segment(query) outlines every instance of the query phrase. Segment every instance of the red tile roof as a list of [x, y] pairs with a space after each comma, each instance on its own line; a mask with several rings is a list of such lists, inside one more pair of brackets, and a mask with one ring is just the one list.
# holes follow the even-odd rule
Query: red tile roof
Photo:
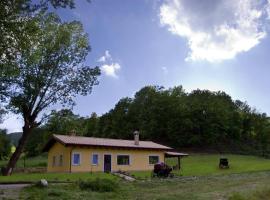
[[172, 149], [172, 148], [152, 142], [153, 141], [139, 141], [139, 145], [135, 145], [133, 140], [112, 139], [105, 138], [85, 137], [79, 136], [59, 135], [53, 135], [53, 137], [47, 144], [44, 148], [44, 152], [49, 150], [51, 146], [53, 141], [57, 141], [65, 145], [70, 145], [89, 146], [93, 146], [112, 147], [127, 148], [146, 149], [153, 149], [164, 150], [168, 150]]

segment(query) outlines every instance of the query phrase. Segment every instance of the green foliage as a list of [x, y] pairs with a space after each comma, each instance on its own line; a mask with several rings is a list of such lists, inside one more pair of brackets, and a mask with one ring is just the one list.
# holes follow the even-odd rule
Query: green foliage
[[243, 200], [247, 199], [245, 198], [241, 195], [238, 193], [237, 193], [233, 194], [233, 195], [229, 197], [229, 200]]
[[116, 191], [119, 187], [118, 182], [112, 179], [105, 179], [97, 178], [93, 180], [79, 181], [78, 184], [80, 189], [83, 190], [89, 190], [99, 192], [111, 192]]
[[85, 95], [91, 92], [92, 86], [98, 84], [97, 77], [100, 73], [98, 68], [91, 68], [83, 63], [90, 49], [88, 42], [88, 36], [83, 31], [81, 23], [73, 21], [73, 22], [62, 23], [60, 19], [57, 15], [51, 13], [49, 14], [41, 13], [34, 18], [28, 26], [33, 27], [37, 30], [31, 36], [31, 42], [25, 45], [21, 51], [21, 55], [17, 62], [19, 66], [19, 73], [15, 80], [13, 80], [12, 89], [8, 90], [10, 101], [10, 107], [14, 112], [19, 113], [25, 116], [27, 111], [31, 113], [30, 118], [34, 118], [44, 109], [57, 102], [70, 105], [74, 104], [73, 98], [78, 94]]
[[32, 135], [28, 140], [26, 143], [24, 150], [26, 157], [34, 157], [40, 155], [42, 152], [42, 148], [43, 148], [45, 144], [44, 143], [47, 139], [45, 130], [41, 127], [42, 128], [37, 128], [33, 129]]
[[136, 93], [134, 98], [124, 98], [119, 101], [113, 109], [99, 118], [97, 132], [101, 137], [108, 137], [132, 139], [132, 132], [136, 129], [140, 129], [140, 136], [142, 139], [151, 140], [177, 148], [186, 147], [195, 147], [208, 149], [212, 148], [219, 152], [234, 152], [250, 154], [250, 153], [265, 156], [269, 155], [270, 123], [269, 119], [264, 113], [260, 113], [255, 110], [250, 108], [247, 104], [238, 100], [233, 101], [230, 96], [223, 92], [213, 92], [206, 90], [195, 90], [187, 94], [181, 86], [165, 90], [163, 87], [153, 86], [146, 86]]
[[8, 159], [8, 158], [11, 153], [11, 144], [9, 138], [7, 136], [6, 130], [1, 130], [0, 128], [0, 160], [3, 160]]
[[96, 113], [92, 113], [90, 117], [85, 120], [86, 127], [85, 128], [85, 134], [82, 135], [89, 136], [98, 136], [98, 127], [99, 119]]
[[[50, 4], [55, 8], [74, 8], [75, 6], [74, 0], [40, 0], [36, 1], [26, 0], [4, 0], [0, 2], [0, 33], [1, 31], [0, 43], [0, 99], [2, 102], [7, 101], [9, 95], [7, 90], [11, 87], [16, 79], [19, 75], [20, 65], [18, 64], [18, 60], [22, 53], [23, 49], [28, 48], [32, 41], [32, 36], [38, 32], [38, 28], [39, 27], [35, 26], [36, 21], [36, 17], [40, 12], [44, 12], [48, 10]], [[3, 111], [2, 106], [4, 105], [0, 105], [0, 111]]]
[[93, 173], [86, 172], [88, 173], [15, 173], [11, 175], [13, 176], [1, 176], [0, 174], [0, 183], [15, 182], [24, 182], [22, 181], [35, 182], [42, 180], [40, 179], [45, 179], [50, 182], [77, 182], [80, 180], [86, 181], [89, 180], [94, 180], [98, 178], [107, 180], [110, 179], [116, 180], [116, 177], [110, 174], [105, 173], [101, 172]]
[[124, 98], [120, 99], [113, 109], [101, 116], [97, 116], [94, 112], [90, 117], [82, 117], [73, 113], [70, 109], [65, 109], [58, 111], [52, 111], [46, 122], [42, 127], [44, 136], [37, 138], [45, 141], [32, 142], [40, 146], [44, 145], [52, 134], [69, 134], [71, 130], [76, 130], [77, 135], [126, 139], [133, 139], [133, 132], [136, 128], [140, 130], [140, 139], [145, 140], [151, 140], [163, 144], [171, 146], [177, 149], [187, 148], [198, 149], [201, 151], [208, 150], [213, 150], [219, 153], [229, 153], [252, 154], [266, 157], [270, 156], [270, 121], [267, 115], [250, 108], [247, 103], [238, 100], [233, 101], [230, 96], [223, 92], [213, 92], [206, 90], [195, 90], [187, 94], [181, 86], [165, 90], [163, 87], [151, 86], [146, 86], [136, 93], [134, 98]]
[[[92, 87], [98, 84], [97, 77], [101, 74], [98, 67], [92, 68], [84, 64], [90, 48], [88, 35], [84, 31], [81, 23], [77, 21], [67, 22], [62, 22], [60, 18], [55, 14], [46, 12], [47, 8], [46, 6], [49, 1], [44, 1], [45, 6], [42, 10], [43, 5], [38, 5], [39, 8], [33, 8], [35, 12], [29, 11], [30, 7], [26, 9], [27, 14], [23, 17], [20, 17], [22, 24], [17, 25], [23, 30], [21, 34], [25, 36], [25, 40], [21, 38], [17, 39], [14, 35], [16, 43], [14, 47], [10, 47], [7, 49], [15, 49], [16, 53], [14, 59], [7, 59], [8, 53], [0, 51], [0, 58], [5, 58], [0, 60], [0, 78], [1, 84], [0, 93], [0, 97], [5, 103], [7, 109], [22, 116], [24, 121], [23, 130], [23, 134], [19, 144], [11, 157], [7, 167], [3, 172], [6, 176], [15, 165], [22, 152], [26, 142], [34, 129], [40, 125], [46, 116], [40, 117], [40, 113], [45, 109], [54, 104], [59, 103], [65, 106], [73, 106], [75, 103], [74, 98], [78, 95], [89, 95], [92, 91]], [[73, 0], [53, 1], [56, 7], [65, 7], [65, 4], [73, 8]], [[39, 147], [33, 151], [35, 156]], [[20, 1], [16, 1], [20, 7], [22, 5]], [[29, 1], [25, 0], [26, 5], [29, 5]], [[4, 10], [8, 8], [4, 6]]]
[[52, 111], [44, 127], [49, 134], [62, 134], [64, 135], [70, 133], [70, 131], [75, 130], [78, 135], [85, 135], [86, 124], [86, 120], [78, 115], [76, 115], [69, 109], [63, 109], [59, 111]]
[[[42, 167], [46, 167], [47, 165], [47, 154], [39, 156], [29, 158], [25, 156], [21, 156], [21, 157], [16, 164], [15, 168], [31, 168]], [[5, 166], [7, 164], [7, 160], [2, 160], [4, 161], [0, 161], [0, 168]]]

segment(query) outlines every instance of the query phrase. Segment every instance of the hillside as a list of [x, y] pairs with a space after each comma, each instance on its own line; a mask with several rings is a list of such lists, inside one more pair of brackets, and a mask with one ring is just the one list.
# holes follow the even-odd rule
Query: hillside
[[22, 132], [12, 132], [14, 133], [7, 134], [7, 135], [10, 140], [12, 144], [12, 145], [17, 146], [18, 144], [18, 142], [22, 135]]

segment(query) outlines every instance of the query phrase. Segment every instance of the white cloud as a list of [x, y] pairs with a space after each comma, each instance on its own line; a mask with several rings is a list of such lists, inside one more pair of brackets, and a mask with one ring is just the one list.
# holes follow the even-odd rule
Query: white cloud
[[167, 75], [168, 74], [168, 70], [167, 67], [163, 67], [161, 68], [164, 74]]
[[98, 61], [99, 62], [105, 63], [100, 67], [100, 68], [103, 73], [108, 76], [115, 77], [113, 78], [118, 78], [118, 75], [115, 73], [120, 70], [121, 67], [119, 63], [115, 62], [114, 63], [111, 55], [109, 51], [107, 50], [106, 50], [104, 55], [99, 58]]
[[269, 5], [269, 1], [247, 0], [206, 0], [202, 1], [192, 0], [170, 0], [162, 4], [160, 8], [160, 21], [162, 25], [167, 27], [170, 32], [174, 34], [187, 39], [190, 50], [187, 60], [205, 60], [211, 62], [217, 62], [228, 59], [232, 59], [238, 54], [249, 50], [258, 44], [266, 35], [266, 24], [270, 7]]
[[105, 73], [105, 75], [110, 76], [116, 78], [118, 78], [118, 75], [115, 73], [122, 67], [117, 63], [112, 63], [110, 64], [105, 64], [101, 66], [101, 71]]
[[112, 59], [112, 58], [108, 50], [106, 50], [105, 53], [105, 55], [101, 56], [98, 60], [98, 62], [102, 62], [111, 61]]
[[23, 121], [22, 121], [21, 117], [18, 116], [13, 114], [8, 114], [10, 115], [5, 116], [4, 120], [2, 124], [0, 124], [0, 129], [7, 129], [8, 133], [17, 132], [22, 132]]

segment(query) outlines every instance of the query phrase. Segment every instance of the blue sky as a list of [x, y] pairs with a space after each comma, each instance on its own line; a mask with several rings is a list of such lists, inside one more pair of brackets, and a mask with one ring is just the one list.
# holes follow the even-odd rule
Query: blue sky
[[[75, 10], [56, 10], [63, 20], [80, 20], [83, 24], [85, 31], [89, 33], [89, 37], [92, 50], [87, 58], [86, 64], [93, 66], [100, 66], [103, 74], [100, 78], [100, 83], [89, 96], [76, 98], [77, 105], [73, 108], [75, 113], [88, 117], [92, 112], [96, 112], [100, 115], [110, 110], [120, 98], [128, 96], [132, 97], [136, 91], [146, 85], [162, 85], [166, 88], [181, 85], [188, 91], [199, 88], [215, 91], [223, 90], [234, 98], [245, 101], [262, 112], [270, 113], [270, 81], [269, 76], [270, 72], [269, 61], [269, 17], [270, 9], [269, 2], [265, 0], [206, 0], [202, 1], [196, 0], [159, 0], [94, 0], [90, 3], [79, 0]], [[7, 128], [9, 132], [20, 131], [22, 121], [13, 115], [9, 115], [1, 128]]]

